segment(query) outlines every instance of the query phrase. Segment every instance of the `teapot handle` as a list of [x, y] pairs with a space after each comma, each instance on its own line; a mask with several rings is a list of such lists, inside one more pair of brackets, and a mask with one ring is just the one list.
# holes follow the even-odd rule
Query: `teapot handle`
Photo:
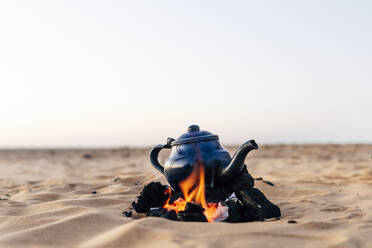
[[151, 162], [154, 168], [161, 172], [163, 175], [164, 173], [164, 167], [159, 163], [158, 158], [159, 152], [164, 148], [170, 149], [171, 147], [171, 142], [175, 141], [174, 140], [173, 138], [168, 138], [167, 140], [167, 144], [163, 145], [157, 145], [151, 150], [150, 157]]

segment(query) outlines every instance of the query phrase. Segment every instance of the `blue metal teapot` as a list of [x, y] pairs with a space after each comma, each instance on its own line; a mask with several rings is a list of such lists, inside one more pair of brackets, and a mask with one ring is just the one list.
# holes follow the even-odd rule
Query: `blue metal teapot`
[[[164, 174], [171, 187], [175, 190], [179, 190], [179, 183], [186, 179], [190, 175], [194, 168], [198, 163], [202, 165], [204, 169], [206, 186], [213, 188], [223, 185], [232, 181], [241, 175], [244, 168], [244, 161], [248, 153], [254, 149], [258, 149], [258, 146], [254, 140], [250, 140], [240, 146], [232, 157], [230, 155], [228, 151], [223, 148], [219, 142], [219, 137], [207, 131], [201, 131], [198, 125], [190, 125], [186, 133], [182, 135], [177, 139], [168, 138], [166, 145], [158, 145], [153, 148], [150, 154], [151, 163], [157, 170]], [[159, 163], [158, 158], [159, 153], [163, 148], [172, 149], [171, 153], [164, 166]]]

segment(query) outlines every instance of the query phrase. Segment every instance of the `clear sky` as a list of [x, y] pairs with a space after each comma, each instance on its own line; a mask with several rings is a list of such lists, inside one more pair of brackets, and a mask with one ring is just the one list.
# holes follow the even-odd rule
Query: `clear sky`
[[223, 144], [241, 143], [254, 137], [258, 143], [372, 142], [372, 1], [338, 1], [334, 0], [292, 1], [191, 1], [149, 1], [80, 1], [76, 0], [52, 1], [0, 1], [0, 147], [42, 147], [148, 145], [164, 142], [167, 137], [177, 137], [185, 131], [188, 125], [195, 123], [219, 136]]

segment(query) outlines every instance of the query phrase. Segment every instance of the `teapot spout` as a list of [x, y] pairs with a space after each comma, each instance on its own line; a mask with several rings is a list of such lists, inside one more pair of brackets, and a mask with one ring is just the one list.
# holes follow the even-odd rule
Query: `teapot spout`
[[241, 174], [244, 167], [244, 161], [247, 155], [251, 150], [255, 150], [258, 149], [258, 145], [256, 144], [255, 140], [250, 140], [243, 144], [242, 144], [234, 154], [229, 165], [221, 171], [220, 176], [220, 177], [223, 181], [227, 181], [231, 180], [235, 177], [240, 175]]

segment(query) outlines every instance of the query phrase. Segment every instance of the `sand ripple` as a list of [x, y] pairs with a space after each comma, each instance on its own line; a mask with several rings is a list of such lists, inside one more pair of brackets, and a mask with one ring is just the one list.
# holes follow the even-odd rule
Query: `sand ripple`
[[[147, 149], [92, 150], [0, 151], [0, 247], [81, 247], [212, 247], [305, 247], [372, 247], [370, 236], [372, 232], [372, 190], [372, 159], [368, 155], [372, 150], [372, 146], [363, 145], [297, 146], [263, 146], [259, 152], [253, 152], [245, 162], [254, 177], [261, 177], [274, 183], [274, 187], [258, 180], [255, 185], [264, 192], [270, 199], [282, 208], [283, 219], [260, 222], [234, 224], [228, 223], [182, 223], [156, 218], [125, 218], [122, 213], [145, 184], [153, 180], [164, 180], [149, 164]], [[287, 220], [296, 220], [297, 224], [290, 224]], [[167, 154], [162, 154], [160, 159], [164, 160]]]

